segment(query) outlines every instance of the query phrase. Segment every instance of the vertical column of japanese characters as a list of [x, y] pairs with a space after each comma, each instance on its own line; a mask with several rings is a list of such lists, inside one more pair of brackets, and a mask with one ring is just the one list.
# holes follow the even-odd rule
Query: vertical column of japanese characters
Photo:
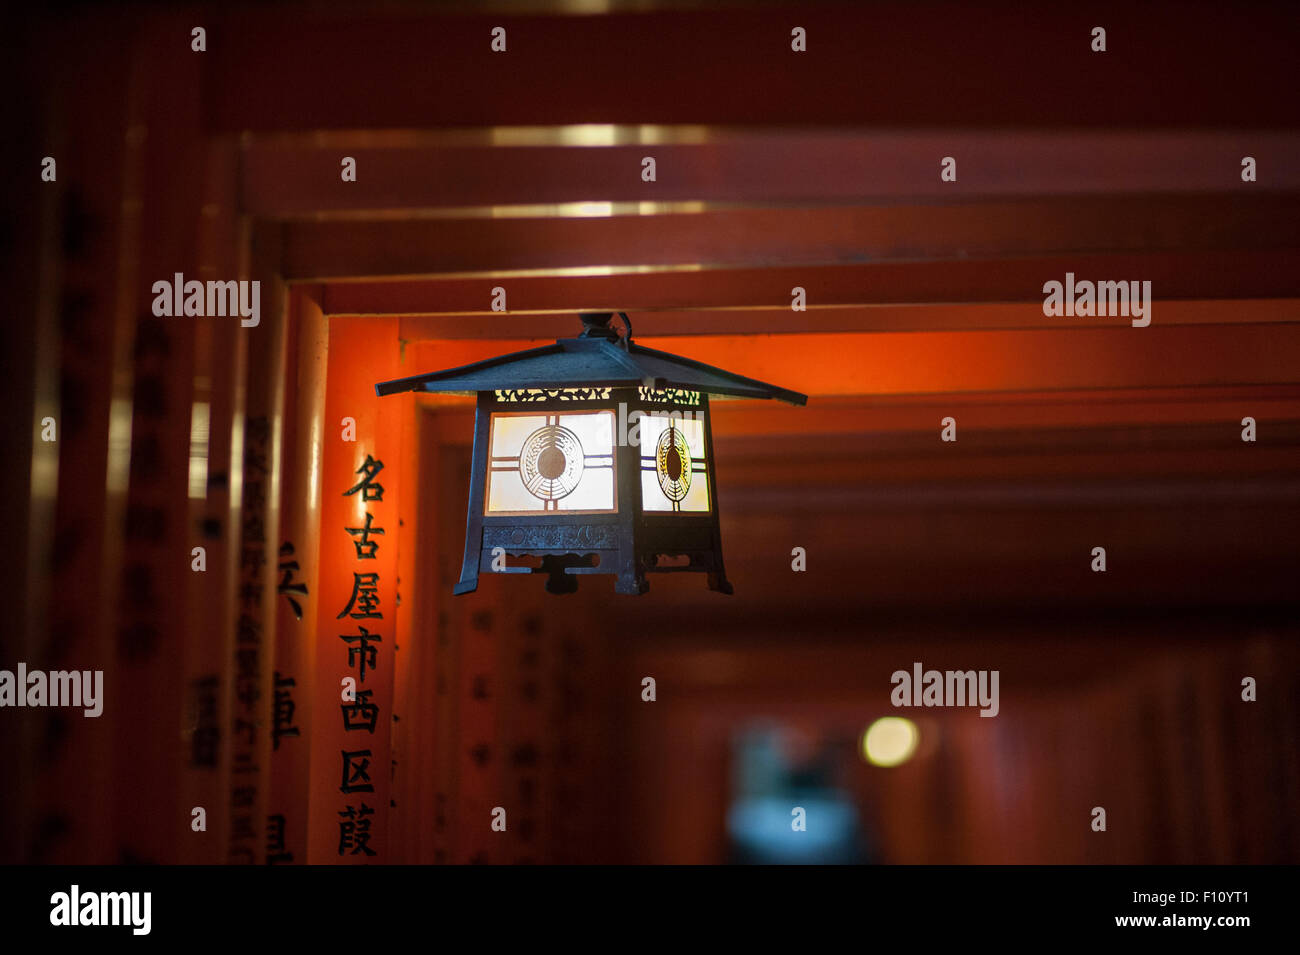
[[[368, 569], [364, 561], [376, 560], [380, 543], [376, 538], [385, 534], [383, 527], [375, 523], [377, 505], [383, 502], [384, 487], [374, 479], [385, 465], [368, 454], [356, 474], [362, 475], [361, 480], [344, 492], [345, 496], [359, 495], [364, 509], [362, 526], [343, 528], [352, 538], [358, 570], [354, 570], [351, 596], [337, 618], [355, 621], [356, 632], [340, 635], [346, 645], [347, 669], [356, 674], [346, 679], [340, 706], [346, 734], [367, 733], [373, 738], [379, 718], [379, 705], [372, 701], [374, 689], [365, 687], [367, 676], [373, 676], [378, 664], [378, 646], [383, 640], [378, 624], [361, 622], [384, 619], [380, 604], [380, 573]], [[374, 802], [375, 787], [371, 778], [373, 751], [359, 739], [356, 746], [341, 749], [342, 768], [340, 790], [347, 798], [339, 814], [338, 855], [377, 855], [370, 842], [375, 807], [367, 804], [364, 797], [369, 794]]]

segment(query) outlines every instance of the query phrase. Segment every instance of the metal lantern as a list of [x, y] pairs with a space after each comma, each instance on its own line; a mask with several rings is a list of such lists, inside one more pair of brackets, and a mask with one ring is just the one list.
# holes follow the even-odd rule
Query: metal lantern
[[[461, 367], [376, 384], [378, 396], [411, 391], [477, 395], [477, 405], [463, 570], [455, 594], [475, 591], [480, 572], [547, 573], [547, 590], [556, 594], [576, 591], [578, 574], [615, 574], [618, 594], [647, 593], [647, 573], [705, 572], [710, 590], [733, 593], [724, 573], [708, 396], [777, 399], [804, 406], [807, 396], [634, 343], [624, 313], [625, 336], [609, 325], [614, 313], [582, 314], [583, 332], [577, 337]], [[539, 566], [510, 566], [506, 558], [539, 557]]]

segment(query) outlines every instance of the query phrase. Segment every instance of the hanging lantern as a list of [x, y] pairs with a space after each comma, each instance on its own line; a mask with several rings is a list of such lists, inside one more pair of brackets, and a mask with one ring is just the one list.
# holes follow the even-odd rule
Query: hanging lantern
[[[380, 396], [410, 391], [477, 395], [477, 404], [464, 561], [456, 595], [476, 590], [479, 572], [546, 573], [548, 592], [575, 592], [579, 574], [615, 574], [617, 593], [645, 594], [648, 573], [704, 572], [710, 589], [732, 594], [723, 566], [708, 396], [779, 399], [797, 405], [806, 405], [806, 396], [632, 342], [626, 314], [624, 337], [609, 325], [614, 313], [587, 313], [581, 336], [462, 367], [376, 384]], [[538, 557], [539, 566], [510, 566], [506, 558]]]

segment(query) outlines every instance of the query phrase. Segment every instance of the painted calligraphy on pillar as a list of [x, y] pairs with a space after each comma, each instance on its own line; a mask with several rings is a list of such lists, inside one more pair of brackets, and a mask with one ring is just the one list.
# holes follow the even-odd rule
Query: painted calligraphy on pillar
[[267, 562], [265, 525], [268, 495], [271, 424], [265, 414], [248, 418], [245, 434], [243, 492], [235, 657], [235, 692], [231, 746], [231, 825], [227, 861], [255, 862], [259, 837], [255, 823], [260, 773], [258, 762], [258, 733], [266, 731], [261, 688], [264, 633], [262, 614], [263, 572]]
[[[353, 621], [354, 631], [341, 634], [348, 670], [355, 674], [356, 689], [343, 697], [340, 707], [344, 731], [349, 734], [374, 734], [380, 719], [380, 707], [373, 701], [374, 689], [364, 687], [368, 674], [372, 677], [379, 665], [379, 645], [383, 643], [382, 625], [372, 621], [383, 620], [380, 594], [381, 574], [363, 569], [352, 571], [351, 595], [335, 619]], [[377, 521], [378, 505], [383, 504], [384, 487], [377, 479], [385, 464], [368, 454], [355, 472], [360, 478], [342, 493], [346, 497], [358, 497], [365, 507], [360, 525], [342, 527], [353, 545], [355, 561], [376, 560], [385, 530]], [[338, 855], [376, 856], [376, 851], [369, 845], [371, 823], [375, 810], [362, 799], [348, 799], [339, 813]], [[361, 744], [357, 749], [341, 749], [341, 773], [339, 791], [346, 796], [357, 796], [376, 791], [370, 775], [374, 770], [371, 749]], [[369, 627], [359, 621], [370, 621]]]

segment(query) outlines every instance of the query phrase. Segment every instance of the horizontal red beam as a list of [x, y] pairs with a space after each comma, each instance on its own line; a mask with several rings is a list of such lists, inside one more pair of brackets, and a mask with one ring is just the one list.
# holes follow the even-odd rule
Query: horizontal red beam
[[[1092, 327], [1045, 315], [1039, 304], [929, 305], [827, 308], [797, 314], [788, 308], [627, 313], [636, 335], [671, 336], [906, 331], [975, 331], [1001, 329], [1047, 328], [1059, 330], [1130, 325], [1131, 320], [1122, 316], [1099, 318]], [[575, 314], [482, 314], [402, 317], [399, 334], [404, 341], [453, 338], [498, 338], [508, 327], [510, 334], [541, 338], [572, 338], [580, 328]], [[1300, 299], [1233, 301], [1160, 301], [1160, 325], [1300, 323]]]
[[[915, 263], [868, 263], [843, 266], [746, 268], [582, 276], [518, 276], [505, 279], [482, 277], [421, 280], [332, 282], [324, 287], [322, 305], [327, 314], [467, 315], [485, 313], [495, 321], [505, 317], [490, 311], [493, 286], [506, 287], [510, 313], [628, 310], [635, 313], [685, 309], [758, 308], [789, 309], [793, 286], [807, 289], [809, 308], [938, 303], [1041, 302], [1043, 282], [1073, 270], [1077, 276], [1130, 276], [1152, 281], [1157, 300], [1192, 299], [1300, 298], [1300, 249], [1279, 250], [1091, 255]], [[460, 331], [437, 337], [473, 334], [480, 324], [457, 318]], [[890, 314], [875, 308], [873, 321], [889, 321], [878, 316]], [[894, 321], [912, 322], [906, 309]], [[817, 323], [837, 321], [821, 314]]]
[[478, 273], [502, 276], [523, 271], [586, 268], [827, 265], [1122, 252], [1300, 249], [1300, 195], [1278, 196], [1199, 197], [1167, 196], [1042, 199], [922, 206], [720, 210], [697, 214], [576, 219], [493, 219], [291, 222], [284, 226], [284, 272], [289, 279], [310, 280]]
[[[299, 8], [258, 11], [235, 7], [207, 14], [205, 121], [215, 131], [442, 127], [571, 123], [673, 123], [912, 126], [1163, 127], [1295, 127], [1300, 113], [1294, 90], [1294, 51], [1300, 43], [1295, 7], [1285, 4], [1242, 7], [1209, 2], [1093, 3], [1080, 10], [1068, 5], [1036, 5], [1029, 16], [1021, 3], [893, 3], [679, 10], [599, 16], [413, 15], [407, 10], [361, 17]], [[1091, 51], [1091, 30], [1101, 24], [1108, 32], [1106, 53]], [[808, 52], [790, 52], [793, 26], [807, 29]], [[507, 29], [507, 52], [489, 50], [494, 25]]]
[[[241, 203], [245, 211], [268, 217], [299, 217], [381, 210], [517, 206], [516, 214], [541, 214], [537, 204], [597, 202], [627, 203], [696, 201], [759, 204], [920, 200], [935, 201], [998, 196], [1300, 190], [1300, 136], [1294, 133], [1234, 131], [881, 131], [703, 131], [699, 145], [664, 143], [604, 147], [456, 145], [457, 137], [414, 133], [376, 137], [371, 134], [254, 138], [242, 151]], [[631, 130], [577, 129], [568, 134], [600, 142], [605, 135], [637, 134]], [[654, 156], [658, 175], [654, 184], [641, 181], [641, 159]], [[1240, 181], [1243, 156], [1256, 159], [1257, 182]], [[356, 181], [342, 182], [340, 162], [345, 155], [356, 160]], [[941, 158], [955, 158], [957, 181], [940, 181]]]
[[[1207, 325], [1089, 328], [1087, 318], [1068, 320], [1081, 327], [1069, 334], [1048, 330], [850, 334], [808, 334], [693, 337], [688, 340], [637, 336], [640, 342], [814, 396], [932, 394], [974, 392], [1067, 391], [1081, 389], [1153, 389], [1183, 387], [1300, 384], [1300, 325]], [[542, 342], [459, 339], [411, 343], [404, 351], [404, 374], [417, 374], [462, 365]]]
[[[787, 509], [802, 513], [859, 508], [942, 507], [965, 503], [988, 508], [1022, 507], [1034, 503], [1062, 508], [1096, 502], [1102, 495], [1151, 507], [1178, 507], [1192, 502], [1175, 486], [1201, 480], [1207, 485], [1196, 504], [1226, 503], [1285, 506], [1300, 514], [1300, 425], [1266, 422], [1274, 446], [1253, 446], [1239, 441], [1240, 424], [1224, 420], [1213, 428], [1168, 426], [1153, 442], [1151, 430], [1100, 427], [1087, 431], [1060, 432], [1044, 426], [1010, 434], [962, 428], [957, 448], [940, 441], [938, 419], [924, 435], [900, 440], [869, 433], [804, 438], [782, 431], [737, 440], [729, 422], [719, 416], [712, 429], [720, 468], [732, 493], [747, 489]], [[946, 485], [947, 501], [930, 489]]]

